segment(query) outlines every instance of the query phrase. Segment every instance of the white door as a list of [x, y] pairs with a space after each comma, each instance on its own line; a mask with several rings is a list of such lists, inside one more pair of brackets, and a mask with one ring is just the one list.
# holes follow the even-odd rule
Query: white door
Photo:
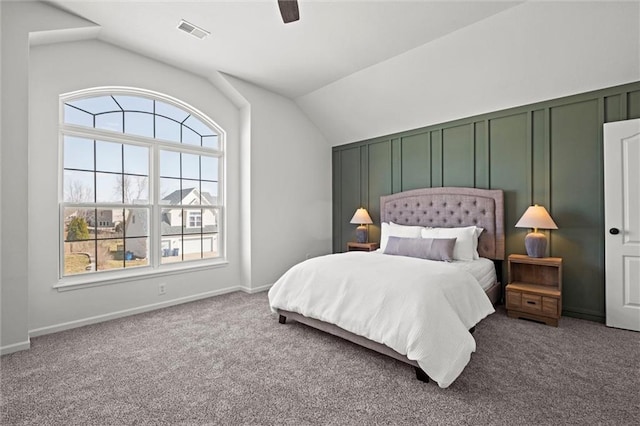
[[640, 331], [640, 119], [609, 123], [604, 125], [604, 164], [605, 186], [605, 216], [606, 322], [607, 326]]

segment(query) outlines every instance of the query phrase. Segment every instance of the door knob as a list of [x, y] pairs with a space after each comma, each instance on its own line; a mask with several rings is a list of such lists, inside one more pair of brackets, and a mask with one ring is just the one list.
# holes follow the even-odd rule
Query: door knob
[[621, 231], [617, 228], [611, 228], [609, 231], [610, 234], [615, 235], [619, 234], [620, 232]]

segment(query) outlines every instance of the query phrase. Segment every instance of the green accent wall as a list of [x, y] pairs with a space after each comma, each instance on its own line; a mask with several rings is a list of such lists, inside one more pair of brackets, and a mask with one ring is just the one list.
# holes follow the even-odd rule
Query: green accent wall
[[[607, 122], [640, 118], [640, 82], [624, 85], [490, 113], [340, 146], [333, 147], [333, 252], [345, 251], [347, 242], [355, 240], [355, 225], [348, 223], [359, 206], [367, 208], [374, 222], [369, 229], [369, 241], [380, 241], [379, 196], [422, 187], [462, 186], [505, 190], [505, 204], [506, 254], [524, 253], [524, 240], [527, 230], [513, 227], [529, 205], [540, 204], [547, 208], [558, 226], [558, 230], [546, 231], [549, 238], [548, 255], [563, 258], [563, 314], [604, 322], [605, 318], [603, 136], [602, 125]], [[506, 261], [502, 273], [506, 278]]]

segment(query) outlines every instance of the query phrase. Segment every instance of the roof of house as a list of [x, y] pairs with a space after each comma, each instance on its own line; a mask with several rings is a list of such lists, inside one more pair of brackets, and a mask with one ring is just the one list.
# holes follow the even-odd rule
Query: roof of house
[[[184, 188], [180, 190], [176, 190], [171, 193], [162, 199], [164, 201], [168, 201], [172, 205], [177, 205], [182, 204], [182, 202], [188, 195], [194, 191], [197, 191], [197, 188]], [[210, 194], [210, 193], [205, 191], [200, 193], [203, 201], [206, 201], [206, 204], [213, 205], [215, 204], [215, 197]]]

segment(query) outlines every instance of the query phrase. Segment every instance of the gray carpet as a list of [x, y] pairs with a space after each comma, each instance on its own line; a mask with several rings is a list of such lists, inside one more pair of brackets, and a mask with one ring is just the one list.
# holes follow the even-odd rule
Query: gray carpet
[[235, 293], [33, 339], [31, 350], [1, 357], [1, 423], [5, 425], [35, 424], [39, 425], [250, 424], [455, 424], [472, 425], [493, 424], [516, 425], [565, 424], [640, 424], [640, 333], [610, 329], [601, 324], [563, 317], [558, 328], [507, 318], [502, 309], [479, 324], [474, 335], [479, 347], [466, 369], [448, 390], [417, 381], [412, 367], [296, 323], [281, 325], [268, 309], [266, 293], [253, 294]]

